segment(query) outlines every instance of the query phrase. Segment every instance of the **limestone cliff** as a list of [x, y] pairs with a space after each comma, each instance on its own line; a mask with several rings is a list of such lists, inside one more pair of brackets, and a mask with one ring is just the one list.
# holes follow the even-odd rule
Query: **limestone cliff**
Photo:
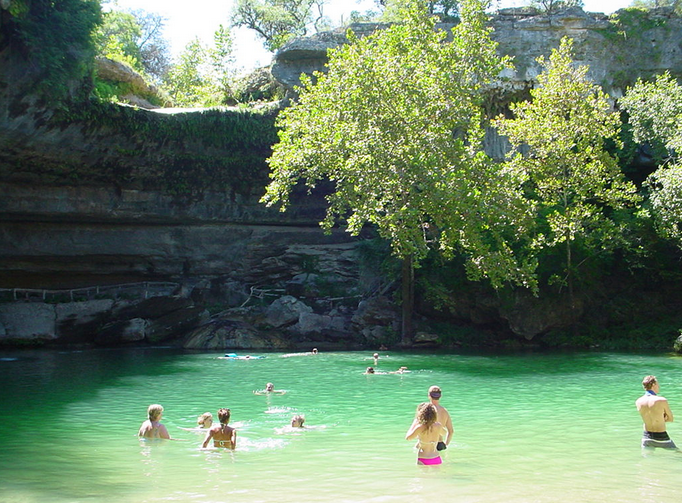
[[[0, 288], [30, 287], [49, 288], [154, 280], [172, 280], [197, 288], [202, 306], [216, 300], [237, 308], [255, 288], [282, 288], [281, 294], [300, 292], [332, 298], [356, 298], [384, 289], [376, 270], [364, 271], [354, 251], [356, 240], [339, 230], [326, 237], [317, 226], [324, 208], [323, 191], [313, 197], [298, 193], [291, 210], [283, 214], [258, 203], [268, 179], [266, 159], [276, 138], [274, 123], [277, 110], [245, 111], [240, 109], [158, 112], [117, 105], [78, 101], [52, 106], [29, 93], [36, 74], [30, 58], [6, 48], [0, 50]], [[591, 77], [617, 98], [634, 79], [668, 70], [682, 76], [682, 23], [667, 10], [657, 10], [650, 16], [623, 14], [617, 19], [573, 9], [551, 17], [539, 16], [531, 11], [514, 9], [502, 11], [492, 21], [501, 52], [515, 56], [516, 71], [500, 81], [499, 104], [530, 87], [539, 71], [535, 58], [550, 51], [565, 34], [575, 38], [578, 62], [590, 65]], [[456, 317], [474, 323], [484, 310], [483, 323], [508, 327], [529, 339], [565, 322], [561, 307], [538, 308], [558, 316], [532, 316], [531, 300], [523, 299], [524, 310], [506, 306], [487, 293]], [[276, 54], [271, 73], [291, 91], [301, 73], [324, 69], [327, 50], [345, 42], [345, 33], [339, 30], [293, 41]], [[338, 306], [314, 306], [331, 328], [352, 317], [352, 312], [338, 314]], [[391, 321], [378, 329], [361, 325], [357, 330], [368, 340], [379, 341], [393, 330]], [[354, 25], [350, 28], [362, 35], [382, 27], [374, 25]], [[221, 327], [222, 341], [236, 337], [229, 323]], [[309, 313], [297, 323], [300, 334], [313, 316]], [[505, 146], [493, 140], [488, 150], [499, 154]], [[202, 331], [204, 339], [216, 335], [215, 327]], [[50, 321], [56, 316], [48, 308]]]
[[[562, 37], [567, 36], [574, 39], [575, 63], [589, 66], [588, 76], [603, 87], [614, 98], [621, 97], [626, 86], [632, 84], [640, 77], [646, 78], [668, 70], [675, 75], [682, 75], [682, 19], [669, 8], [659, 8], [648, 12], [635, 9], [624, 9], [610, 16], [599, 13], [586, 12], [579, 8], [572, 8], [547, 16], [532, 8], [511, 8], [500, 10], [489, 20], [493, 29], [492, 38], [499, 43], [499, 53], [514, 57], [515, 71], [501, 76], [499, 94], [502, 99], [509, 90], [513, 93], [534, 86], [536, 76], [542, 71], [536, 60], [539, 56], [548, 56], [553, 48], [557, 48]], [[314, 71], [324, 71], [328, 51], [348, 42], [345, 27], [294, 40], [282, 48], [275, 56], [272, 67], [272, 74], [291, 91], [300, 83], [300, 73], [310, 74]], [[386, 27], [381, 24], [358, 23], [348, 27], [360, 38]], [[439, 28], [449, 31], [453, 24], [440, 24]]]

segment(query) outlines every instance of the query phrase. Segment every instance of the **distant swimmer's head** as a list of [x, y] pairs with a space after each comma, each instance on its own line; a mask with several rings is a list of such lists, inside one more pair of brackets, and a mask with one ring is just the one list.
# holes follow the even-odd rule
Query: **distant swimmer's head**
[[305, 421], [305, 417], [302, 415], [296, 415], [292, 418], [291, 422], [291, 426], [294, 427], [303, 427]]
[[431, 386], [429, 389], [428, 393], [430, 397], [436, 400], [440, 399], [442, 394], [440, 387], [436, 386]]
[[222, 408], [218, 410], [218, 414], [219, 420], [221, 424], [226, 424], [229, 422], [231, 413], [229, 408]]
[[150, 421], [155, 421], [159, 420], [164, 410], [163, 406], [159, 404], [153, 404], [148, 407], [148, 417]]
[[423, 424], [429, 427], [436, 422], [437, 416], [437, 410], [435, 406], [429, 402], [424, 402], [417, 407], [416, 416], [417, 419], [420, 424]]
[[368, 374], [374, 374], [375, 372], [375, 371], [373, 367], [367, 367], [366, 372]]
[[318, 353], [318, 349], [317, 348], [313, 348], [312, 351], [313, 354], [317, 354]]
[[210, 428], [212, 424], [213, 420], [213, 415], [209, 412], [205, 412], [197, 418], [197, 424], [202, 427], [205, 428]]
[[379, 358], [379, 354], [378, 353], [374, 353], [373, 356], [373, 358], [377, 359]]
[[266, 391], [270, 392], [274, 391], [274, 384], [272, 383], [267, 383], [265, 389]]
[[653, 389], [653, 387], [657, 384], [657, 380], [655, 376], [651, 375], [649, 375], [643, 378], [642, 384], [644, 388], [644, 389], [648, 391]]

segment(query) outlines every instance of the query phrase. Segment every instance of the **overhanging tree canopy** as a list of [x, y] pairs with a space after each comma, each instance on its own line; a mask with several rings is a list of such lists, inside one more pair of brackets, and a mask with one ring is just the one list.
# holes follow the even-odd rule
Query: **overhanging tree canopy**
[[461, 4], [461, 22], [449, 33], [437, 30], [422, 1], [415, 1], [405, 12], [405, 21], [360, 40], [350, 35], [351, 43], [329, 53], [328, 73], [316, 73], [314, 79], [304, 78], [299, 101], [279, 115], [280, 139], [269, 160], [272, 180], [262, 201], [270, 205], [280, 203], [285, 210], [291, 190], [301, 179], [311, 188], [324, 179], [334, 184], [323, 226], [328, 230], [341, 218], [347, 222], [349, 232], [357, 234], [365, 224], [374, 224], [382, 237], [390, 240], [396, 256], [422, 258], [433, 245], [448, 255], [457, 249], [468, 255], [468, 273], [477, 278], [486, 275], [496, 287], [507, 281], [534, 287], [534, 261], [517, 257], [511, 243], [528, 228], [530, 212], [519, 192], [520, 181], [512, 171], [500, 170], [483, 151], [484, 122], [483, 105], [486, 87], [509, 62], [496, 54], [496, 47], [485, 24], [487, 1], [467, 0]]

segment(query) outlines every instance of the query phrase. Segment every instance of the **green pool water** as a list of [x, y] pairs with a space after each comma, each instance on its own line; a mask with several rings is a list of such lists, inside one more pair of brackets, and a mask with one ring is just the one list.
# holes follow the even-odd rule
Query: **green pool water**
[[[148, 350], [28, 351], [0, 353], [0, 502], [150, 502], [154, 501], [211, 502], [431, 502], [664, 502], [682, 500], [682, 455], [662, 450], [644, 457], [640, 449], [641, 423], [633, 403], [641, 393], [641, 378], [648, 373], [657, 375], [672, 409], [682, 423], [682, 359], [666, 354], [567, 353], [563, 354], [418, 354], [382, 352], [377, 369], [388, 371], [407, 365], [411, 374], [363, 375], [364, 369], [373, 363], [370, 352], [342, 352], [284, 357], [282, 353], [267, 353], [262, 360], [218, 360], [219, 353], [182, 351], [160, 348]], [[416, 408], [434, 383], [444, 389], [441, 403], [451, 411], [456, 435], [440, 467], [418, 467], [412, 443], [403, 440]], [[198, 414], [229, 406], [238, 434], [237, 451], [199, 450], [203, 435], [182, 429], [194, 427]], [[178, 442], [142, 443], [135, 436], [151, 402], [165, 406], [163, 422]], [[305, 414], [307, 429], [295, 432], [285, 427], [294, 414]], [[271, 380], [285, 395], [261, 396], [252, 394]], [[670, 436], [682, 445], [682, 424], [671, 423]]]

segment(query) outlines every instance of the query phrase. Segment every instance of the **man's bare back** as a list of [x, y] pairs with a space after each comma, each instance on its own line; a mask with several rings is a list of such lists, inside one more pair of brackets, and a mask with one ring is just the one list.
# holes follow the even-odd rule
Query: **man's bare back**
[[673, 416], [666, 398], [660, 396], [647, 394], [637, 399], [636, 404], [637, 408], [643, 420], [645, 430], [652, 432], [662, 432], [666, 431], [666, 422], [673, 422]]
[[650, 375], [643, 379], [642, 384], [645, 390], [645, 394], [636, 400], [636, 407], [641, 416], [644, 423], [644, 429], [642, 441], [642, 446], [647, 448], [656, 447], [670, 449], [676, 449], [675, 445], [666, 432], [666, 422], [672, 422], [674, 418], [669, 406], [667, 399], [658, 395], [659, 391], [659, 385], [655, 376]]
[[141, 426], [137, 436], [144, 438], [157, 438], [170, 439], [170, 436], [165, 426], [157, 421], [146, 420]]

